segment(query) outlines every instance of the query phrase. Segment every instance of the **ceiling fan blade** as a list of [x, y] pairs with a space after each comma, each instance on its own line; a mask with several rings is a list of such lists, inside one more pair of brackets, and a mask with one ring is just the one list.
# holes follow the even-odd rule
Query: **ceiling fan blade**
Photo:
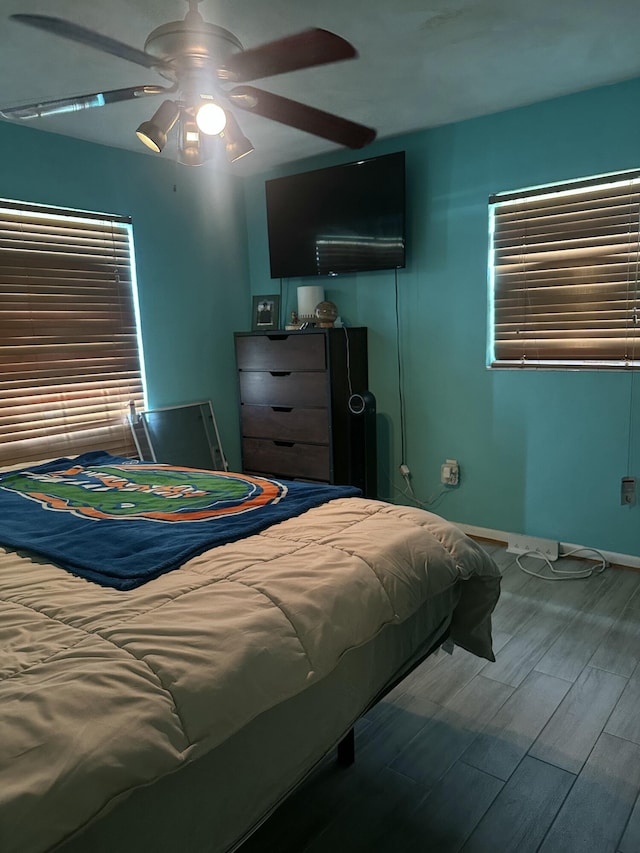
[[26, 14], [12, 14], [11, 19], [83, 44], [151, 69], [169, 69], [169, 65], [162, 60], [156, 58], [145, 52], [114, 39], [82, 26], [59, 18], [42, 15]]
[[340, 144], [350, 148], [361, 148], [372, 142], [376, 136], [376, 130], [340, 117], [272, 93], [249, 86], [237, 86], [229, 92], [228, 96], [234, 105], [249, 112], [254, 113]]
[[56, 114], [79, 111], [95, 107], [100, 107], [111, 103], [175, 91], [175, 87], [147, 86], [136, 86], [97, 93], [93, 93], [79, 96], [45, 101], [4, 108], [0, 108], [0, 117], [9, 119], [28, 120]]
[[220, 79], [236, 82], [245, 82], [296, 70], [358, 57], [357, 52], [351, 44], [342, 38], [326, 30], [315, 28], [282, 38], [232, 55], [227, 61], [224, 68], [219, 70]]

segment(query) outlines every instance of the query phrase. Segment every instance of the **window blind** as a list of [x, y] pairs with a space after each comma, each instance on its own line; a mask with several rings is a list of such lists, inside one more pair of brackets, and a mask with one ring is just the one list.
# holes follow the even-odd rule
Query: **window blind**
[[638, 276], [640, 260], [639, 226], [640, 212], [640, 170], [524, 192], [492, 196], [489, 200], [492, 242], [491, 271], [493, 343], [492, 367], [640, 368], [640, 311]]
[[100, 448], [116, 454], [135, 456], [135, 448], [127, 418], [130, 400], [143, 409], [143, 390], [132, 279], [131, 229], [129, 220], [0, 201], [0, 464], [10, 464], [77, 454]]

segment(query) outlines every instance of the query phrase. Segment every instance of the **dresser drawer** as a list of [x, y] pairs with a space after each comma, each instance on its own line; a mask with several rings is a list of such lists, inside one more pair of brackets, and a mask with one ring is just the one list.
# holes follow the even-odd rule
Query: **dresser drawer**
[[241, 409], [242, 435], [248, 437], [252, 437], [319, 444], [329, 444], [329, 422], [327, 409], [316, 409], [243, 405]]
[[330, 482], [330, 454], [328, 445], [308, 445], [301, 443], [291, 443], [261, 439], [243, 438], [242, 446], [243, 456], [243, 467], [246, 472], [254, 472], [286, 478], [307, 479]]
[[323, 372], [278, 372], [240, 371], [239, 376], [241, 402], [245, 404], [291, 407], [313, 407], [328, 408], [327, 374]]
[[283, 371], [306, 370], [326, 370], [325, 337], [321, 334], [311, 333], [307, 335], [302, 334], [286, 335], [276, 333], [272, 335], [236, 336], [236, 353], [237, 365], [240, 370], [270, 370]]

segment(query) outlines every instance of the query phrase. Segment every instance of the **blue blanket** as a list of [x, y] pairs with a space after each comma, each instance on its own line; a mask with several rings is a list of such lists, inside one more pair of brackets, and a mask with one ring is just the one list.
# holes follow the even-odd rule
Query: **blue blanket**
[[211, 548], [260, 532], [274, 523], [293, 517], [335, 498], [360, 495], [356, 487], [309, 484], [140, 462], [99, 451], [72, 458], [63, 458], [45, 464], [0, 474], [0, 543], [9, 547], [31, 551], [86, 579], [123, 590], [134, 588], [181, 565], [188, 559]]

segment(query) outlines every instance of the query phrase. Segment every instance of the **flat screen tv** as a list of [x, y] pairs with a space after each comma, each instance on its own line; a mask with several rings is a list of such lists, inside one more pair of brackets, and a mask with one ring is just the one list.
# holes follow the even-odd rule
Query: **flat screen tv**
[[266, 201], [271, 278], [281, 278], [334, 275], [366, 271], [395, 269], [405, 267], [405, 155], [403, 151], [391, 154], [274, 179], [266, 181]]

